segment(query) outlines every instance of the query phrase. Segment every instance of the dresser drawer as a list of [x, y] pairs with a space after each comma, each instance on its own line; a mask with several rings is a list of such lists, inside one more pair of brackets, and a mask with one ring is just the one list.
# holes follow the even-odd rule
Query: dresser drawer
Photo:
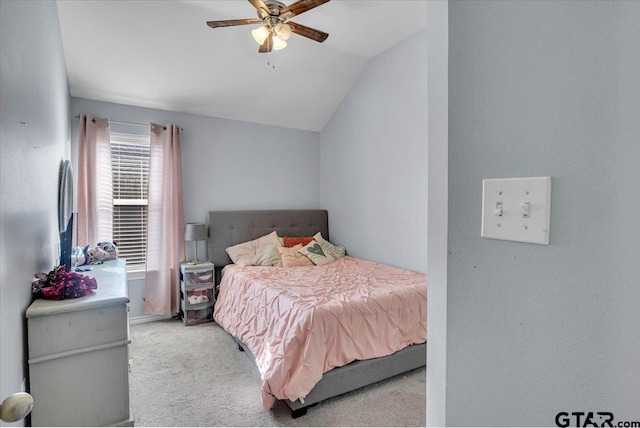
[[185, 326], [189, 326], [213, 321], [213, 317], [214, 301], [193, 305], [187, 305], [183, 298], [181, 300], [181, 305], [180, 316]]
[[214, 298], [213, 291], [213, 283], [208, 286], [204, 287], [197, 287], [189, 288], [183, 286], [181, 290], [182, 297], [187, 308], [191, 309], [193, 306], [213, 302]]
[[213, 269], [204, 270], [192, 272], [183, 272], [184, 280], [185, 284], [188, 286], [195, 284], [200, 284], [213, 283], [214, 280], [213, 275]]
[[36, 316], [28, 318], [28, 328], [29, 358], [33, 359], [60, 353], [77, 350], [94, 346], [129, 340], [127, 306], [123, 303], [109, 306], [95, 307], [89, 309], [42, 316]]
[[98, 351], [88, 352], [41, 362], [30, 365], [30, 392], [34, 399], [34, 406], [31, 414], [32, 426], [109, 426], [130, 418], [129, 405], [128, 366], [128, 348], [126, 344]]

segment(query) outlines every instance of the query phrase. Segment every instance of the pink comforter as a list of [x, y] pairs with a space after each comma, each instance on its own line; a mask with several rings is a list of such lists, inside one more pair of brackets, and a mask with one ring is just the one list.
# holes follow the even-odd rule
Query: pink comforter
[[230, 266], [226, 267], [220, 286], [220, 292], [215, 307], [214, 318], [226, 331], [248, 346], [253, 354], [262, 377], [262, 404], [267, 411], [277, 399], [288, 399], [292, 401], [306, 396], [326, 371], [350, 362], [389, 355], [410, 345], [426, 342], [426, 276], [385, 265], [349, 257], [345, 257], [323, 266], [290, 267]]

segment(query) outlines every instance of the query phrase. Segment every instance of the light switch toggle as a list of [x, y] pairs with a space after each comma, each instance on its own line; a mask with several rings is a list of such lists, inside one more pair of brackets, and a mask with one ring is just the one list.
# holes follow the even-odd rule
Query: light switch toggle
[[522, 217], [525, 218], [529, 218], [530, 216], [530, 203], [528, 202], [523, 202], [519, 204], [522, 210]]
[[496, 207], [494, 211], [494, 216], [502, 216], [503, 213], [502, 208], [502, 202], [496, 202]]

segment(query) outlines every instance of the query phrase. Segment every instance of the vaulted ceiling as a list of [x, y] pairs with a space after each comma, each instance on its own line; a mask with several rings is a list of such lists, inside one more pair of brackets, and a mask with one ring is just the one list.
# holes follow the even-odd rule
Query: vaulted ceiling
[[[248, 25], [213, 29], [206, 26], [207, 21], [258, 17], [250, 1], [236, 0], [89, 1], [57, 0], [64, 51], [72, 96], [130, 105], [183, 112], [313, 131], [321, 130], [371, 59], [426, 26], [427, 0], [334, 0], [294, 17], [295, 22], [329, 33], [329, 38], [322, 44], [294, 34], [285, 49], [265, 54], [260, 53], [250, 31], [259, 25]], [[288, 5], [294, 1], [283, 1]]]

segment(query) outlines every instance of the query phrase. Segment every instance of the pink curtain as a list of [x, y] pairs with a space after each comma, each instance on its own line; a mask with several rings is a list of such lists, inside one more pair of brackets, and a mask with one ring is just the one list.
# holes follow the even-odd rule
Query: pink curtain
[[94, 246], [101, 241], [112, 241], [113, 228], [112, 223], [113, 214], [112, 195], [112, 176], [110, 142], [109, 125], [108, 119], [94, 117], [90, 115], [80, 115], [80, 138], [78, 166], [78, 200], [77, 204], [78, 216], [78, 245], [89, 245]]
[[150, 155], [148, 197], [148, 221], [145, 302], [144, 314], [152, 315], [171, 315], [179, 312], [179, 265], [184, 249], [184, 225], [182, 195], [181, 151], [180, 128], [176, 125], [160, 125], [152, 123], [150, 137]]

